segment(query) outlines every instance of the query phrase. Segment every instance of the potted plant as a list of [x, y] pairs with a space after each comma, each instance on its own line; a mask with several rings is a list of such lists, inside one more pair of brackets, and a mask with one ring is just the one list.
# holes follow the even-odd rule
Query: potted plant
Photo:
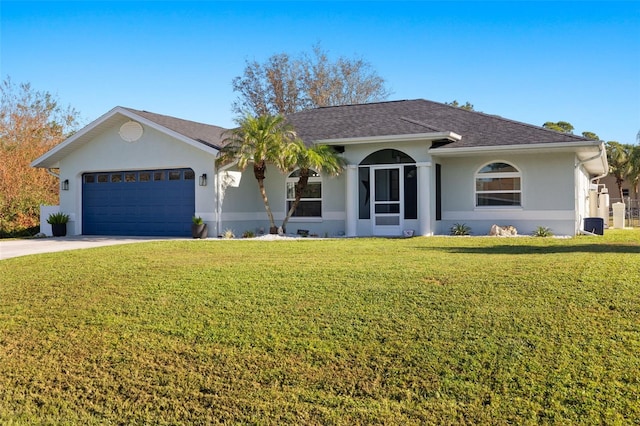
[[47, 223], [51, 224], [52, 232], [54, 237], [66, 236], [67, 230], [67, 223], [69, 220], [69, 215], [61, 212], [56, 212], [58, 213], [53, 213], [48, 216]]
[[197, 216], [192, 217], [192, 222], [191, 229], [193, 238], [206, 238], [208, 233], [207, 229], [207, 225], [204, 223], [202, 218]]

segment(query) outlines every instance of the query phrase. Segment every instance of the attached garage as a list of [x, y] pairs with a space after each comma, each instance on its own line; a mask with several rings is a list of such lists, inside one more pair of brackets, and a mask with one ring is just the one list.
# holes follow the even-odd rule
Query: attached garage
[[60, 177], [60, 204], [55, 210], [69, 214], [68, 235], [161, 236], [191, 237], [192, 216], [198, 216], [207, 224], [210, 236], [217, 235], [216, 159], [225, 137], [224, 128], [128, 108], [116, 107], [85, 127], [32, 163], [34, 167], [46, 168], [52, 174]]
[[195, 172], [191, 169], [160, 170], [106, 172], [84, 173], [82, 180], [82, 234], [89, 235], [158, 236], [189, 236], [191, 219], [195, 211]]

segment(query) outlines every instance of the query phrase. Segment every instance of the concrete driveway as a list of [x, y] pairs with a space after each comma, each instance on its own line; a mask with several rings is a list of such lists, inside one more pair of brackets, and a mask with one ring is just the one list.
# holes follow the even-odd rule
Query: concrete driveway
[[129, 237], [107, 236], [70, 236], [66, 237], [53, 237], [34, 239], [0, 240], [0, 260], [22, 256], [70, 250], [122, 244], [127, 244], [140, 242], [176, 239], [183, 239], [181, 238], [153, 237]]

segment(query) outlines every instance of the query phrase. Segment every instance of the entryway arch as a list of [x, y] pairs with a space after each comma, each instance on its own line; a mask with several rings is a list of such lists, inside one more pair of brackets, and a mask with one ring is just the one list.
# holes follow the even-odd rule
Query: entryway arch
[[373, 235], [397, 236], [402, 234], [405, 219], [417, 219], [417, 172], [415, 159], [403, 152], [395, 149], [383, 149], [368, 155], [359, 165], [358, 169], [359, 193], [359, 220], [370, 220]]

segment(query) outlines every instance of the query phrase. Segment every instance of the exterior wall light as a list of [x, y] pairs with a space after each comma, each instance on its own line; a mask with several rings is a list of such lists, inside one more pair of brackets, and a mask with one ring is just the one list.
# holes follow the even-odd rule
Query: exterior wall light
[[61, 182], [61, 189], [66, 191], [69, 190], [69, 181], [70, 180], [66, 179], [65, 180]]
[[202, 174], [199, 178], [199, 186], [206, 186], [207, 184], [207, 176], [206, 174]]

